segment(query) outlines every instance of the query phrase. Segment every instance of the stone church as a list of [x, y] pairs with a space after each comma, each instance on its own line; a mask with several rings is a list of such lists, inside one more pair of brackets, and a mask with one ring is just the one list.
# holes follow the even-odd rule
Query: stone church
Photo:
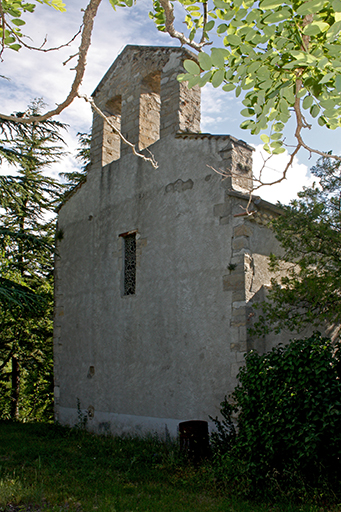
[[[253, 300], [261, 301], [270, 279], [267, 263], [268, 255], [281, 249], [266, 224], [279, 210], [273, 205], [257, 198], [251, 203], [249, 216], [245, 211], [252, 182], [252, 147], [230, 135], [215, 135], [200, 132], [200, 88], [177, 82], [177, 75], [183, 71], [183, 60], [196, 58], [181, 47], [149, 47], [127, 46], [114, 62], [93, 93], [95, 102], [135, 146], [146, 156], [153, 155], [158, 164], [157, 169], [133, 154], [99, 115], [94, 115], [92, 131], [91, 167], [85, 183], [77, 187], [59, 212], [55, 275], [55, 314], [54, 337], [55, 371], [55, 417], [63, 424], [76, 424], [80, 411], [88, 416], [88, 428], [96, 432], [133, 433], [155, 432], [176, 435], [179, 422], [187, 420], [208, 420], [218, 414], [220, 403], [233, 389], [246, 351], [254, 347], [261, 351], [272, 347], [275, 338], [252, 339], [248, 333]], [[218, 173], [222, 171], [232, 172], [232, 176], [224, 178]]]

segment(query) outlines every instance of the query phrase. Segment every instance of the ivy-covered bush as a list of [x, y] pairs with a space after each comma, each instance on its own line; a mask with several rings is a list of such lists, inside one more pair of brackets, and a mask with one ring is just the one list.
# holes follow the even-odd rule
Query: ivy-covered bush
[[[231, 396], [233, 405], [226, 400], [222, 404], [223, 422], [215, 420], [217, 431], [212, 438], [213, 446], [221, 461], [225, 458], [230, 468], [234, 460], [247, 480], [250, 490], [260, 489], [275, 481], [279, 487], [300, 483], [301, 487], [319, 487], [320, 485], [337, 486], [341, 470], [341, 383], [339, 375], [341, 376], [341, 346], [316, 333], [311, 338], [293, 340], [286, 346], [279, 346], [264, 355], [259, 355], [253, 351], [247, 354], [246, 363], [239, 373], [239, 384]], [[234, 428], [231, 418], [232, 413], [237, 413], [237, 427]]]

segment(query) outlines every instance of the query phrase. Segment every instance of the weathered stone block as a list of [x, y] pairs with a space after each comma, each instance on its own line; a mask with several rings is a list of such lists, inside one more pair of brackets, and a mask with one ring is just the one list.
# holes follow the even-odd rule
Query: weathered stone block
[[232, 300], [233, 302], [238, 301], [244, 301], [245, 299], [245, 291], [244, 289], [241, 289], [237, 290], [233, 290], [232, 293]]
[[234, 229], [234, 237], [239, 237], [243, 236], [248, 237], [252, 235], [253, 232], [252, 227], [244, 224], [241, 225], [237, 226]]
[[235, 274], [231, 273], [233, 274], [223, 276], [223, 289], [224, 291], [235, 290], [239, 290], [244, 288], [244, 275], [242, 274]]
[[232, 243], [232, 247], [235, 251], [239, 251], [245, 248], [249, 248], [249, 243], [248, 238], [243, 236], [244, 237], [239, 237], [234, 239]]

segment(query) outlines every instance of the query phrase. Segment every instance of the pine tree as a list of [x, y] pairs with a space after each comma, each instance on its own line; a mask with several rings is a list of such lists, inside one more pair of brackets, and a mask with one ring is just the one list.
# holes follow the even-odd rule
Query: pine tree
[[76, 171], [68, 172], [64, 172], [60, 173], [61, 178], [65, 180], [64, 187], [65, 191], [61, 199], [62, 204], [67, 200], [76, 188], [81, 185], [86, 181], [88, 172], [91, 164], [90, 155], [91, 133], [87, 132], [78, 132], [77, 135], [79, 143], [77, 150], [76, 158], [81, 165], [80, 169]]
[[[57, 180], [43, 174], [50, 165], [58, 161], [63, 155], [63, 140], [59, 132], [66, 127], [55, 120], [42, 123], [34, 123], [27, 125], [19, 125], [18, 129], [13, 130], [11, 126], [2, 130], [1, 155], [15, 165], [16, 174], [11, 176], [0, 176], [0, 206], [4, 212], [0, 221], [0, 323], [1, 327], [0, 352], [0, 382], [1, 390], [0, 407], [3, 416], [19, 419], [19, 404], [23, 407], [22, 416], [38, 415], [43, 413], [46, 408], [46, 392], [52, 392], [52, 332], [53, 280], [54, 210], [61, 194], [61, 187]], [[32, 103], [24, 115], [37, 115], [43, 103], [39, 100]]]

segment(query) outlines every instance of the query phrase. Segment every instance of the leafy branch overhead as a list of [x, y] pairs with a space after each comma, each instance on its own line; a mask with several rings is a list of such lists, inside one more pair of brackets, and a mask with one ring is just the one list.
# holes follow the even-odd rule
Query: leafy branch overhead
[[[252, 0], [214, 0], [214, 7], [207, 12], [209, 20], [204, 24], [203, 8], [206, 3], [190, 0], [179, 0], [186, 10], [185, 21], [190, 32], [187, 44], [199, 52], [197, 63], [191, 60], [185, 61], [186, 72], [178, 79], [188, 81], [189, 88], [197, 84], [202, 87], [210, 81], [215, 88], [221, 86], [224, 91], [234, 91], [237, 97], [244, 93], [242, 116], [247, 118], [240, 126], [255, 135], [260, 134], [266, 151], [273, 154], [283, 153], [285, 149], [283, 130], [292, 115], [296, 118], [296, 135], [297, 145], [290, 160], [302, 147], [323, 156], [323, 152], [312, 149], [303, 141], [302, 128], [310, 129], [315, 118], [320, 126], [335, 129], [341, 125], [341, 38], [341, 0], [303, 0], [284, 2], [277, 0], [264, 0], [260, 2]], [[153, 17], [159, 29], [169, 31], [169, 11], [163, 6], [170, 3], [166, 0], [155, 0]], [[203, 50], [209, 37], [214, 31], [223, 39], [221, 48], [211, 48], [210, 52]], [[200, 48], [193, 40], [200, 29]]]
[[[213, 4], [203, 0], [178, 0], [186, 12], [184, 20], [188, 30], [187, 35], [175, 29], [174, 3], [169, 0], [153, 0], [153, 11], [150, 15], [159, 30], [167, 32], [174, 38], [198, 52], [198, 61], [190, 60], [185, 61], [186, 72], [178, 78], [188, 82], [189, 87], [196, 85], [203, 86], [209, 82], [227, 92], [234, 91], [237, 97], [241, 96], [244, 107], [240, 113], [247, 119], [240, 126], [255, 135], [260, 134], [265, 150], [271, 154], [284, 153], [287, 146], [283, 133], [286, 125], [291, 117], [295, 117], [296, 125], [295, 131], [296, 143], [292, 149], [283, 177], [301, 148], [325, 156], [321, 150], [312, 148], [303, 140], [303, 130], [319, 125], [329, 129], [335, 129], [341, 125], [341, 0], [292, 0], [284, 3], [279, 0], [213, 0]], [[37, 0], [33, 3], [25, 3], [21, 0], [0, 0], [1, 54], [5, 47], [18, 50], [22, 42], [21, 27], [24, 23], [21, 14], [27, 11], [32, 12], [37, 2], [44, 3], [60, 11], [66, 10], [61, 0]], [[91, 43], [91, 36], [94, 22], [101, 0], [89, 0], [80, 30], [81, 40], [78, 51], [67, 60], [79, 58], [74, 68], [75, 76], [67, 97], [52, 110], [40, 116], [39, 120], [43, 121], [62, 112], [77, 96], [84, 97], [79, 91], [85, 70], [87, 53]], [[113, 8], [133, 6], [133, 0], [108, 0]], [[211, 47], [211, 37], [215, 32], [222, 40], [220, 47]], [[18, 122], [15, 116], [0, 115], [4, 120]], [[26, 118], [22, 122], [29, 123], [38, 119]], [[341, 160], [338, 155], [329, 155], [333, 159]]]

